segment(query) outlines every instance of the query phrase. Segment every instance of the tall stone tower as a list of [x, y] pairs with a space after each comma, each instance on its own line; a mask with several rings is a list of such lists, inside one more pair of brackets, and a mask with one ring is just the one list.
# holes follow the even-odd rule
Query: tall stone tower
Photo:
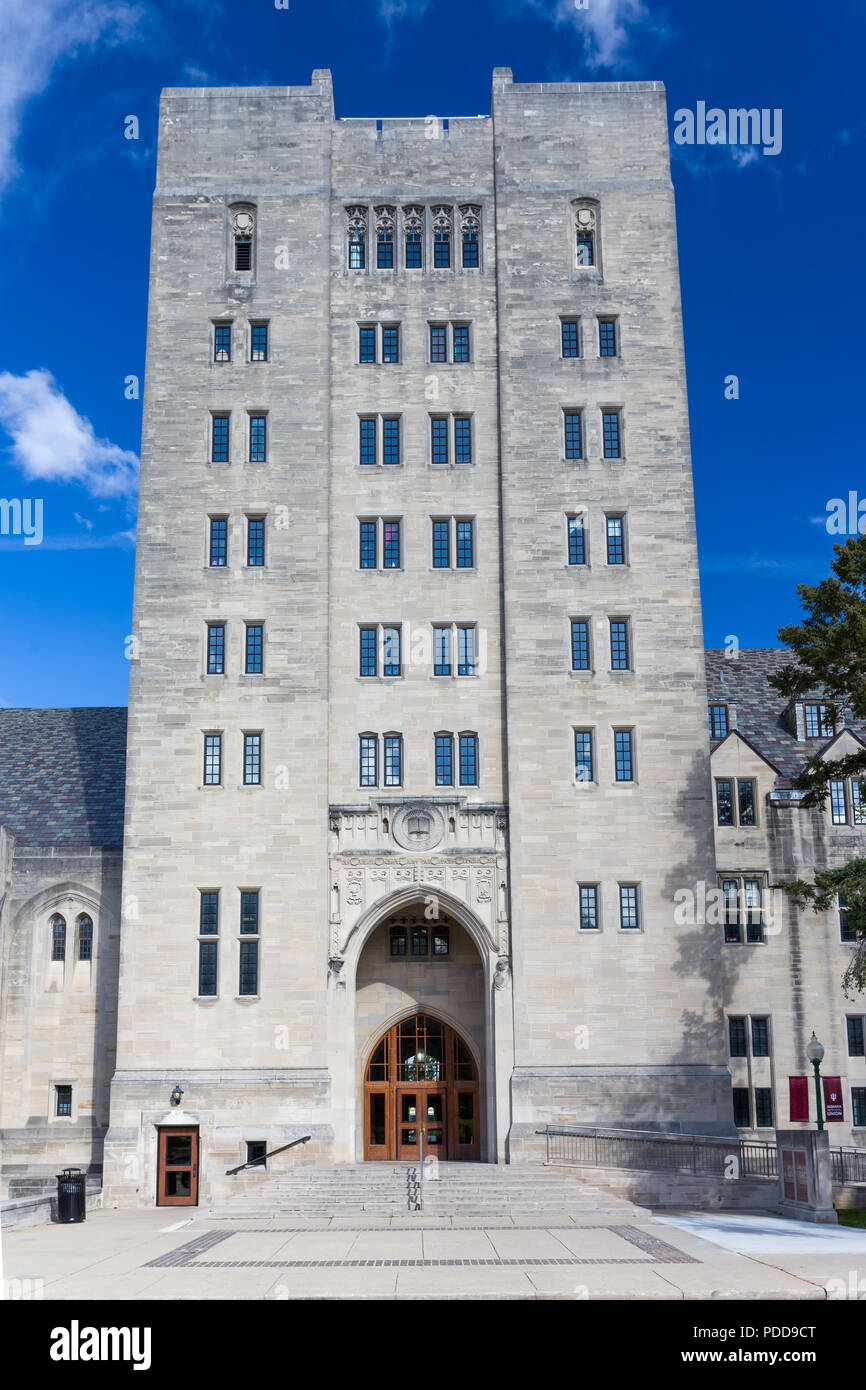
[[331, 1161], [417, 1157], [421, 1137], [449, 1159], [532, 1160], [541, 1124], [559, 1119], [714, 1131], [730, 1128], [730, 1078], [724, 1066], [714, 933], [674, 923], [673, 893], [714, 876], [705, 692], [676, 251], [663, 88], [658, 83], [519, 85], [496, 70], [491, 118], [335, 121], [330, 74], [315, 71], [311, 87], [170, 90], [163, 93], [153, 233], [129, 741], [118, 1055], [106, 1156], [108, 1197], [119, 1202], [204, 1202], [236, 1189], [226, 1169], [307, 1135], [306, 1156]]

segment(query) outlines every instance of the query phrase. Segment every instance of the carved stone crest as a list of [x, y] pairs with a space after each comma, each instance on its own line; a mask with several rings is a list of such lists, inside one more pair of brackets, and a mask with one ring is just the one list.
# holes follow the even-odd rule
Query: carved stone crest
[[404, 805], [395, 814], [392, 821], [392, 835], [396, 842], [403, 848], [422, 852], [433, 848], [441, 842], [445, 832], [444, 818], [438, 808], [426, 802], [412, 802]]

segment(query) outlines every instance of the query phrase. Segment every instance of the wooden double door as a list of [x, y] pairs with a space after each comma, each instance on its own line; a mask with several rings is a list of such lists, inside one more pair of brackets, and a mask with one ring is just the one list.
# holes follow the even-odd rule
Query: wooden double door
[[365, 1084], [365, 1160], [418, 1160], [422, 1153], [443, 1159], [476, 1160], [480, 1157], [479, 1092], [477, 1073], [471, 1052], [455, 1030], [429, 1015], [417, 1014], [394, 1026], [380, 1039], [368, 1063]]

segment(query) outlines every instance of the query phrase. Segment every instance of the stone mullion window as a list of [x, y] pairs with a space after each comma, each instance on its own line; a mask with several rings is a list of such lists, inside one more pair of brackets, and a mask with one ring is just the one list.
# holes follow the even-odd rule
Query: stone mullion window
[[199, 997], [212, 997], [217, 995], [218, 975], [219, 892], [218, 890], [200, 890], [200, 898], [198, 932], [198, 980], [197, 993]]
[[259, 988], [260, 901], [259, 890], [242, 890], [240, 897], [239, 948], [239, 997], [258, 996]]

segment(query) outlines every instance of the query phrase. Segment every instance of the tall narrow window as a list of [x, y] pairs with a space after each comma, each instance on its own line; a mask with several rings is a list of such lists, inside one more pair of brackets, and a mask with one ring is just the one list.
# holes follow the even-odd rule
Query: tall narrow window
[[435, 739], [435, 781], [437, 786], [451, 786], [453, 782], [453, 738], [451, 734], [436, 734]]
[[[480, 205], [468, 205], [460, 205], [460, 213], [462, 237], [462, 264], [464, 268], [478, 268], [480, 263]], [[447, 122], [442, 128], [447, 129]]]
[[434, 209], [434, 268], [451, 268], [451, 236], [450, 215], [447, 209], [443, 208]]
[[760, 880], [745, 879], [743, 886], [743, 907], [746, 924], [746, 939], [748, 943], [753, 944], [761, 943], [764, 939], [762, 905], [762, 890]]
[[375, 465], [377, 461], [377, 422], [375, 417], [371, 418], [360, 419], [360, 464], [365, 465]]
[[51, 932], [51, 960], [56, 961], [65, 961], [66, 936], [66, 920], [61, 914], [55, 914], [50, 920]]
[[229, 421], [230, 417], [226, 414], [214, 414], [212, 418], [212, 438], [211, 461], [217, 463], [229, 461]]
[[252, 236], [237, 235], [234, 239], [234, 247], [235, 253], [234, 266], [235, 272], [243, 272], [250, 271], [252, 267]]
[[250, 450], [249, 461], [253, 463], [266, 463], [266, 415], [250, 415]]
[[478, 786], [478, 738], [476, 733], [461, 733], [459, 737], [459, 774], [461, 786]]
[[450, 522], [446, 520], [434, 520], [432, 524], [433, 532], [433, 568], [450, 568]]
[[244, 752], [243, 779], [244, 785], [261, 785], [262, 777], [262, 735], [258, 732], [244, 734]]
[[466, 228], [463, 233], [463, 268], [479, 268], [479, 247], [477, 231], [473, 228]]
[[630, 661], [628, 631], [628, 623], [624, 620], [611, 620], [610, 625], [611, 664], [611, 670], [626, 670], [630, 668]]
[[406, 232], [405, 239], [405, 257], [407, 269], [422, 268], [422, 236], [420, 230], [411, 229]]
[[866, 1056], [866, 1029], [864, 1029], [864, 1017], [848, 1016], [846, 1020], [848, 1051], [849, 1056]]
[[614, 730], [615, 776], [617, 782], [632, 782], [634, 777], [633, 766], [633, 735], [631, 730]]
[[268, 358], [268, 339], [269, 327], [267, 323], [252, 323], [251, 327], [250, 350], [251, 362], [266, 362]]
[[590, 670], [589, 625], [588, 620], [581, 619], [571, 621], [572, 670]]
[[577, 319], [562, 319], [561, 324], [561, 353], [563, 358], [578, 358], [580, 354], [579, 349], [579, 324]]
[[620, 515], [606, 516], [607, 560], [608, 565], [624, 565], [625, 559], [624, 518]]
[[718, 740], [726, 738], [728, 734], [728, 709], [726, 705], [712, 704], [708, 706], [709, 730], [711, 739]]
[[447, 362], [447, 325], [430, 324], [430, 361], [435, 364]]
[[400, 422], [398, 417], [384, 417], [383, 422], [383, 462], [387, 465], [400, 465]]
[[813, 704], [807, 703], [803, 706], [805, 738], [832, 737], [834, 730], [834, 724], [831, 715], [831, 707], [825, 704]]
[[[474, 549], [473, 522], [469, 520], [456, 520], [456, 534], [457, 568], [472, 568], [474, 564]], [[864, 798], [866, 798], [866, 783], [864, 783]], [[866, 800], [864, 800], [864, 811], [866, 811]]]
[[245, 890], [241, 892], [240, 915], [240, 934], [245, 935], [259, 935], [259, 890]]
[[729, 1017], [729, 1053], [732, 1058], [744, 1058], [748, 1056], [747, 1042], [746, 1021], [745, 1017]]
[[575, 259], [577, 267], [582, 268], [595, 266], [597, 261], [596, 248], [596, 216], [595, 211], [592, 207], [580, 206], [575, 209]]
[[362, 627], [359, 634], [360, 648], [359, 673], [361, 677], [375, 677], [377, 673], [377, 627]]
[[401, 651], [401, 629], [397, 626], [385, 626], [382, 631], [382, 668], [384, 677], [398, 677], [402, 674]]
[[222, 734], [214, 734], [206, 734], [204, 738], [204, 785], [209, 786], [221, 785], [222, 745]]
[[234, 207], [231, 212], [233, 240], [233, 267], [235, 272], [248, 272], [252, 270], [253, 260], [253, 237], [255, 226], [255, 210], [251, 207]]
[[638, 892], [637, 885], [620, 884], [620, 926], [622, 930], [639, 930], [640, 926]]
[[829, 784], [832, 820], [833, 825], [846, 825], [848, 820], [847, 812], [846, 789], [844, 780], [833, 779]]
[[582, 419], [580, 411], [566, 411], [564, 416], [565, 436], [565, 455], [567, 459], [582, 459], [583, 455], [582, 446]]
[[348, 269], [353, 270], [364, 270], [366, 265], [366, 244], [367, 208], [363, 206], [351, 206], [346, 209], [348, 217]]
[[225, 646], [225, 626], [221, 624], [209, 624], [207, 630], [207, 674], [224, 674], [225, 670], [224, 658]]
[[360, 787], [376, 787], [378, 783], [378, 738], [374, 735], [361, 735], [359, 742], [360, 770]]
[[594, 781], [593, 739], [591, 730], [575, 730], [574, 736], [575, 744], [575, 759], [576, 781], [587, 783]]
[[448, 437], [448, 417], [431, 417], [431, 456], [433, 464], [448, 464], [449, 460]]
[[93, 937], [93, 922], [89, 914], [81, 914], [77, 919], [78, 937], [78, 959], [82, 961], [90, 961], [92, 957]]
[[263, 674], [263, 625], [259, 623], [247, 623], [246, 628], [245, 659], [245, 674]]
[[470, 345], [469, 326], [456, 324], [453, 327], [453, 359], [455, 363], [466, 363], [470, 361]]
[[399, 568], [401, 563], [400, 532], [400, 521], [383, 521], [383, 568]]
[[384, 787], [398, 787], [402, 785], [402, 737], [398, 735], [384, 735]]
[[71, 1117], [72, 1113], [72, 1085], [56, 1085], [55, 1092], [56, 1101], [55, 1112], [57, 1116], [66, 1116]]
[[362, 326], [359, 330], [359, 359], [361, 364], [376, 363], [377, 331], [375, 327], [369, 326]]
[[601, 357], [617, 357], [616, 319], [599, 319], [599, 348]]
[[239, 996], [256, 996], [258, 992], [258, 977], [259, 941], [241, 941], [239, 952]]
[[472, 460], [471, 435], [471, 419], [466, 416], [456, 416], [454, 420], [455, 440], [455, 463], [460, 464], [470, 464]]
[[598, 908], [598, 886], [594, 884], [581, 884], [579, 888], [579, 924], [580, 930], [597, 930], [599, 917]]
[[736, 944], [742, 942], [742, 935], [739, 911], [739, 880], [724, 880], [722, 886], [724, 901], [725, 929], [725, 943], [730, 944]]
[[866, 780], [851, 779], [851, 798], [853, 825], [866, 825]]
[[424, 207], [409, 204], [403, 208], [404, 245], [405, 251], [405, 265], [407, 269], [422, 269], [423, 249]]
[[716, 788], [717, 822], [719, 826], [733, 826], [734, 822], [733, 809], [733, 797], [732, 792], [733, 784], [730, 779], [717, 779]]
[[750, 1092], [748, 1087], [732, 1087], [733, 1116], [735, 1126], [739, 1128], [751, 1128]]
[[400, 359], [400, 348], [399, 344], [400, 332], [398, 325], [384, 325], [382, 331], [382, 359], [385, 364], [397, 364]]
[[198, 985], [197, 993], [201, 997], [211, 997], [217, 995], [217, 962], [218, 946], [216, 942], [205, 942], [201, 941], [198, 946], [199, 954]]
[[360, 548], [360, 556], [359, 563], [361, 569], [377, 569], [377, 532], [378, 526], [376, 521], [361, 521], [359, 526]]
[[570, 516], [568, 520], [568, 565], [586, 565], [586, 539], [584, 521], [583, 516]]
[[753, 1017], [751, 1021], [752, 1041], [752, 1054], [756, 1057], [770, 1057], [769, 1029], [769, 1019], [765, 1017]]
[[755, 1124], [757, 1128], [773, 1128], [773, 1098], [771, 1089], [756, 1087], [754, 1091], [755, 1105]]
[[264, 565], [265, 551], [265, 519], [260, 517], [247, 517], [247, 566], [252, 567], [260, 567]]
[[756, 822], [755, 817], [755, 783], [750, 780], [738, 780], [738, 799], [739, 825], [744, 826], [754, 826]]
[[451, 655], [451, 626], [436, 626], [434, 630], [434, 676], [450, 676], [452, 672]]
[[215, 324], [214, 329], [214, 361], [219, 362], [229, 362], [231, 358], [231, 324]]
[[476, 671], [475, 639], [476, 635], [474, 626], [458, 626], [457, 630], [458, 642], [458, 676], [473, 676]]
[[602, 411], [604, 458], [617, 459], [621, 457], [621, 420], [619, 411]]
[[211, 517], [209, 521], [209, 567], [225, 567], [227, 562], [227, 517]]
[[217, 935], [219, 927], [219, 893], [215, 890], [201, 890], [200, 895], [199, 935]]
[[393, 233], [390, 228], [382, 228], [377, 235], [377, 269], [394, 269], [394, 254]]
[[844, 894], [840, 894], [838, 899], [840, 937], [841, 942], [847, 944], [856, 943], [858, 939], [857, 935], [849, 919], [847, 910], [848, 906], [847, 899]]

